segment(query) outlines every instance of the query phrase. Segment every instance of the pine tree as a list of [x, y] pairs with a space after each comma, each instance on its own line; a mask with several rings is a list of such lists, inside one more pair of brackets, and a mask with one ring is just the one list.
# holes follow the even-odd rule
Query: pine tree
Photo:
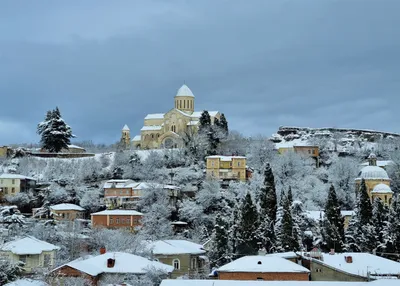
[[281, 232], [279, 238], [278, 236], [280, 246], [282, 251], [294, 251], [299, 250], [299, 247], [298, 240], [294, 237], [293, 232], [293, 221], [290, 200], [286, 197], [285, 196], [282, 208], [283, 209], [281, 227]]
[[293, 203], [293, 197], [292, 190], [291, 186], [289, 186], [288, 193], [288, 195], [287, 195], [290, 205], [294, 204]]
[[221, 127], [227, 136], [228, 132], [229, 134], [228, 123], [226, 119], [224, 114], [222, 113], [220, 117], [220, 127]]
[[259, 222], [259, 216], [255, 205], [252, 200], [250, 193], [248, 192], [245, 197], [240, 208], [238, 228], [237, 231], [237, 247], [236, 251], [239, 256], [248, 255], [254, 255], [258, 253], [259, 247], [258, 243], [259, 241], [259, 236], [258, 232], [260, 223]]
[[372, 209], [373, 216], [372, 221], [373, 226], [374, 230], [374, 234], [376, 246], [377, 251], [381, 252], [385, 252], [387, 235], [389, 234], [387, 230], [389, 222], [389, 210], [387, 206], [385, 206], [380, 198], [375, 198], [373, 202]]
[[70, 139], [75, 137], [72, 133], [71, 127], [65, 123], [61, 116], [61, 115], [59, 110], [57, 106], [56, 109], [52, 111], [48, 111], [44, 121], [38, 124], [37, 128], [37, 132], [41, 137], [41, 144], [43, 148], [50, 152], [58, 153], [63, 149], [67, 149], [70, 143]]
[[211, 261], [212, 267], [218, 267], [224, 265], [230, 261], [230, 254], [228, 240], [229, 240], [228, 233], [228, 225], [226, 221], [218, 214], [215, 221], [214, 231], [212, 236], [211, 247], [209, 254]]
[[333, 249], [337, 252], [342, 252], [344, 245], [344, 218], [342, 217], [339, 203], [334, 186], [331, 184], [328, 195], [327, 201], [325, 207], [325, 216], [323, 220], [323, 232], [324, 244], [327, 250]]
[[260, 206], [262, 215], [267, 215], [270, 221], [274, 222], [276, 221], [277, 203], [277, 197], [276, 193], [274, 176], [271, 167], [268, 162], [265, 167], [264, 174], [264, 183], [260, 191]]
[[203, 111], [199, 119], [199, 130], [202, 131], [208, 132], [208, 130], [211, 125], [211, 118], [207, 110]]
[[360, 187], [358, 197], [359, 195], [359, 206], [360, 222], [363, 226], [364, 225], [371, 223], [372, 215], [372, 207], [371, 202], [369, 196], [367, 192], [367, 188], [364, 179], [362, 179]]

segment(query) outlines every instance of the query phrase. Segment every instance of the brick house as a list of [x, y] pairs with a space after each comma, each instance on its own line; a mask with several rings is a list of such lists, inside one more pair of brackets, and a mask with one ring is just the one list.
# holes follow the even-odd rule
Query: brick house
[[217, 275], [219, 280], [265, 280], [270, 281], [274, 280], [297, 281], [308, 281], [310, 272], [307, 268], [280, 257], [270, 256], [258, 256], [246, 256], [238, 259], [223, 266], [216, 270]]
[[205, 256], [206, 252], [203, 248], [203, 246], [186, 240], [159, 240], [148, 244], [154, 258], [163, 263], [175, 267], [170, 278], [176, 278], [185, 275], [190, 276], [201, 273], [209, 273], [209, 267], [208, 258]]
[[166, 279], [161, 282], [160, 286], [399, 286], [398, 281], [393, 280], [389, 279], [383, 279], [370, 282], [332, 282], [310, 281], [252, 281], [228, 280], [230, 281], [222, 280], [180, 280]]
[[85, 209], [75, 204], [63, 203], [64, 204], [59, 204], [51, 206], [50, 205], [50, 209], [51, 213], [56, 220], [61, 220], [72, 221], [76, 219], [83, 218], [84, 218], [84, 215]]
[[33, 272], [36, 268], [45, 268], [54, 266], [55, 262], [56, 251], [60, 249], [59, 247], [49, 243], [37, 239], [31, 236], [29, 236], [19, 239], [6, 243], [0, 247], [0, 258], [4, 258], [8, 259], [11, 263], [15, 263], [21, 261], [25, 263], [24, 267], [23, 267], [26, 272], [29, 273]]
[[124, 228], [129, 229], [132, 231], [137, 227], [141, 226], [141, 221], [143, 214], [137, 211], [133, 210], [125, 210], [118, 209], [114, 210], [106, 210], [99, 212], [91, 214], [91, 218], [92, 226], [94, 227], [117, 228]]
[[150, 270], [156, 269], [162, 271], [165, 277], [169, 276], [173, 269], [173, 267], [156, 261], [152, 261], [143, 257], [142, 257], [128, 253], [118, 252], [105, 252], [103, 248], [102, 254], [85, 258], [81, 258], [70, 262], [59, 267], [53, 270], [50, 275], [54, 280], [58, 282], [62, 281], [62, 277], [80, 277], [85, 278], [91, 281], [92, 285], [98, 285], [101, 278], [107, 275], [112, 275], [116, 277], [121, 276], [121, 284], [123, 279], [127, 274], [140, 276], [145, 274]]

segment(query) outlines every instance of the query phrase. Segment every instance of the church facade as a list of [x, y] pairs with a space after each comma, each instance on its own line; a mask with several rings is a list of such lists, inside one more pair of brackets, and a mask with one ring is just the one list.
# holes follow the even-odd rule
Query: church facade
[[[182, 142], [180, 139], [183, 133], [187, 133], [191, 134], [198, 131], [199, 119], [203, 111], [195, 111], [195, 97], [194, 95], [187, 85], [184, 84], [177, 92], [174, 98], [174, 105], [172, 109], [165, 113], [148, 114], [144, 119], [144, 125], [140, 131], [140, 135], [135, 135], [132, 141], [132, 146], [137, 149], [148, 149], [171, 148], [176, 148], [181, 146]], [[208, 111], [210, 115], [212, 124], [214, 123], [214, 119], [216, 118], [220, 119], [220, 113], [217, 111]]]

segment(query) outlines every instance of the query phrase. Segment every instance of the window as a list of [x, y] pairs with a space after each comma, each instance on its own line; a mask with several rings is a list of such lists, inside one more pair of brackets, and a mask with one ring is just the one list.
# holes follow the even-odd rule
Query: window
[[125, 224], [125, 219], [123, 218], [121, 218], [121, 224]]
[[44, 266], [46, 267], [51, 266], [51, 255], [49, 254], [44, 254]]
[[316, 152], [314, 148], [312, 151], [312, 154], [315, 154]]
[[192, 270], [197, 269], [197, 259], [195, 258], [191, 258], [191, 268]]
[[26, 262], [28, 255], [20, 255], [19, 257], [19, 261], [20, 261], [26, 264]]
[[186, 108], [186, 100], [184, 100], [184, 108]]
[[151, 138], [154, 139], [154, 134], [151, 134]]
[[5, 187], [4, 189], [6, 194], [8, 194], [8, 187]]
[[180, 268], [180, 263], [179, 259], [174, 259], [173, 262], [173, 266], [175, 270], [179, 270]]
[[121, 189], [120, 194], [121, 195], [123, 195], [123, 191]]
[[120, 223], [120, 219], [118, 218], [116, 218], [116, 224], [119, 224]]
[[12, 184], [15, 184], [15, 179], [12, 179]]
[[0, 183], [3, 184], [3, 179], [2, 180], [1, 178]]
[[129, 226], [131, 223], [131, 222], [130, 218], [128, 218], [127, 217], [126, 222]]
[[311, 150], [308, 150], [308, 154], [311, 154]]
[[114, 220], [111, 216], [109, 220], [110, 225], [112, 225], [114, 222]]
[[11, 189], [11, 193], [15, 193], [15, 188], [13, 186]]
[[240, 162], [241, 164], [240, 160], [237, 165], [239, 168], [241, 166]]
[[211, 166], [214, 167], [214, 161], [211, 161]]
[[387, 203], [387, 195], [385, 195], [384, 198], [385, 203]]
[[66, 219], [69, 219], [70, 218], [70, 214], [68, 213], [65, 214]]
[[260, 280], [260, 281], [265, 279], [261, 278], [263, 277], [257, 277], [256, 280]]
[[317, 269], [316, 267], [315, 272], [322, 272], [322, 269], [318, 268]]

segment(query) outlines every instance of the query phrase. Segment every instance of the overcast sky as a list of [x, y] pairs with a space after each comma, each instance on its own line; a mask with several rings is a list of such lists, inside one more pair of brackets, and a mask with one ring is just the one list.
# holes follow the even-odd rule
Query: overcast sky
[[257, 134], [270, 135], [282, 125], [364, 128], [395, 132], [400, 132], [400, 0], [354, 0], [330, 1], [314, 0], [278, 1], [254, 0], [148, 1], [99, 1], [30, 1], [2, 0], [0, 6], [0, 144], [39, 142], [35, 127], [48, 110], [58, 105], [63, 116], [80, 140], [92, 140], [97, 143], [113, 143], [120, 138], [121, 129], [125, 123], [131, 128], [131, 136], [139, 134], [145, 114], [166, 112], [173, 107], [173, 97], [184, 80], [196, 96], [196, 109], [218, 110], [226, 114], [231, 129], [237, 130], [247, 135]]

